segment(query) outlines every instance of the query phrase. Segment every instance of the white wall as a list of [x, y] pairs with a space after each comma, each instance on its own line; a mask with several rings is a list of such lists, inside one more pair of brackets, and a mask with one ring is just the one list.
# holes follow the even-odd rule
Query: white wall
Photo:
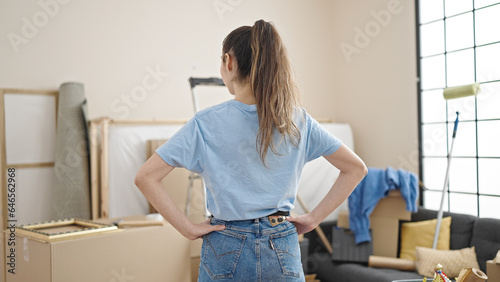
[[[359, 54], [353, 54], [348, 62], [340, 47], [342, 42], [353, 45], [357, 27], [364, 29], [365, 25], [376, 20], [371, 13], [386, 9], [391, 0], [323, 0], [311, 1], [289, 0], [231, 0], [199, 1], [147, 0], [143, 1], [121, 0], [34, 0], [28, 1], [0, 0], [0, 87], [56, 89], [64, 81], [79, 81], [85, 84], [91, 118], [103, 116], [127, 119], [186, 119], [193, 115], [189, 86], [187, 80], [191, 76], [218, 76], [222, 39], [233, 29], [242, 25], [251, 25], [260, 18], [274, 22], [289, 49], [302, 94], [303, 104], [313, 116], [352, 124], [357, 151], [369, 166], [384, 166], [403, 167], [417, 172], [418, 163], [412, 160], [417, 151], [417, 114], [414, 4], [412, 0], [401, 0], [401, 12], [392, 15], [391, 21], [372, 38], [368, 46], [361, 48]], [[150, 88], [145, 95], [135, 91], [144, 85]], [[157, 80], [151, 78], [150, 73], [157, 69], [161, 72]], [[11, 42], [16, 35], [17, 44]]]

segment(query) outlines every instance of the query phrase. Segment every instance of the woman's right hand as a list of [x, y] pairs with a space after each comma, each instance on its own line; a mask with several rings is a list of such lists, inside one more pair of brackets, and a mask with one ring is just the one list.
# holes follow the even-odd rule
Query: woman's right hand
[[308, 213], [309, 214], [294, 216], [289, 216], [288, 215], [287, 220], [291, 222], [296, 226], [298, 235], [304, 234], [309, 232], [315, 229], [318, 224], [314, 220], [310, 214]]

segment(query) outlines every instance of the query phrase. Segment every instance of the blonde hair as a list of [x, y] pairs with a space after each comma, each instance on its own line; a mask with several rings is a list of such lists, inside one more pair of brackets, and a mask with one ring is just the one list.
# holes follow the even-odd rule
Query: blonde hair
[[275, 129], [282, 136], [277, 144], [290, 140], [294, 146], [298, 146], [301, 138], [300, 131], [293, 119], [296, 108], [299, 104], [299, 93], [293, 77], [287, 51], [276, 29], [271, 23], [260, 20], [255, 23], [253, 27], [243, 26], [233, 31], [223, 40], [223, 53], [232, 51], [236, 58], [238, 69], [237, 76], [239, 80], [249, 79], [251, 89], [255, 98], [259, 125], [259, 129], [256, 143], [260, 157], [264, 164], [269, 147], [274, 154], [279, 155], [273, 139]]

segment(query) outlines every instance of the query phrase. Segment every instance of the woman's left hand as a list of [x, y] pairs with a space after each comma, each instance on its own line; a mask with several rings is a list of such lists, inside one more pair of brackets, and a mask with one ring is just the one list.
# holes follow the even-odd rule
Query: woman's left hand
[[306, 215], [289, 216], [288, 215], [287, 220], [295, 224], [296, 228], [297, 228], [297, 232], [299, 235], [307, 233], [311, 231], [316, 228], [317, 224], [315, 222], [313, 218], [310, 214], [304, 214]]
[[211, 225], [210, 220], [211, 219], [209, 219], [197, 224], [192, 224], [192, 226], [189, 234], [185, 235], [188, 239], [193, 240], [200, 238], [209, 233], [215, 231], [220, 231], [225, 229], [225, 225]]

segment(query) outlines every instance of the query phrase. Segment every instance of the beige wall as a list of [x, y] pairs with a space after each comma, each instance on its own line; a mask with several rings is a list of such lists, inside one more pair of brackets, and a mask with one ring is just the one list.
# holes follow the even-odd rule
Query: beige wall
[[[79, 81], [85, 84], [91, 119], [102, 116], [125, 119], [186, 119], [193, 115], [189, 86], [187, 80], [191, 76], [219, 76], [221, 42], [226, 34], [240, 25], [252, 25], [255, 20], [262, 18], [275, 23], [289, 49], [301, 91], [303, 104], [315, 118], [331, 118], [338, 122], [351, 123], [355, 136], [356, 150], [369, 166], [402, 166], [401, 158], [408, 160], [417, 149], [414, 16], [413, 1], [401, 0], [401, 12], [392, 16], [390, 23], [371, 39], [370, 44], [351, 56], [349, 63], [339, 47], [342, 42], [354, 45], [355, 27], [363, 28], [374, 19], [370, 12], [387, 9], [388, 0], [324, 0], [312, 1], [290, 0], [221, 0], [199, 1], [148, 0], [144, 1], [120, 0], [44, 0], [18, 1], [0, 0], [0, 88], [32, 88], [53, 89], [67, 81]], [[414, 161], [407, 169], [416, 171], [418, 166]]]
[[353, 129], [357, 152], [369, 166], [382, 167], [390, 166], [409, 170], [418, 173], [418, 139], [416, 69], [415, 8], [413, 0], [351, 0], [349, 1], [334, 1], [332, 12], [332, 22], [334, 38], [334, 46], [333, 51], [335, 80], [333, 118], [338, 122], [349, 122]]
[[[53, 3], [45, 8], [36, 1], [16, 1], [0, 0], [0, 47], [1, 51], [0, 87], [37, 88], [55, 88], [65, 81], [79, 81], [85, 84], [91, 117], [106, 116], [125, 119], [185, 119], [193, 115], [188, 77], [193, 76], [220, 76], [219, 71], [222, 41], [230, 31], [242, 25], [251, 25], [260, 18], [274, 22], [281, 33], [291, 53], [299, 82], [304, 93], [304, 103], [315, 117], [331, 117], [331, 96], [324, 94], [332, 89], [323, 80], [333, 78], [333, 70], [323, 68], [320, 62], [332, 60], [331, 56], [324, 57], [332, 47], [331, 35], [324, 36], [329, 29], [331, 3], [327, 1], [280, 0], [276, 1], [235, 0], [185, 1], [161, 0], [132, 1], [114, 0], [101, 1], [93, 0], [39, 0], [43, 3]], [[7, 35], [14, 33], [25, 39], [15, 38], [16, 45], [10, 42]], [[37, 30], [26, 28], [22, 18], [27, 19]], [[159, 72], [157, 79], [149, 78], [151, 72]], [[140, 91], [142, 85], [149, 89], [145, 94]], [[47, 15], [51, 12], [45, 25], [43, 14]], [[310, 42], [322, 42], [317, 45]]]

